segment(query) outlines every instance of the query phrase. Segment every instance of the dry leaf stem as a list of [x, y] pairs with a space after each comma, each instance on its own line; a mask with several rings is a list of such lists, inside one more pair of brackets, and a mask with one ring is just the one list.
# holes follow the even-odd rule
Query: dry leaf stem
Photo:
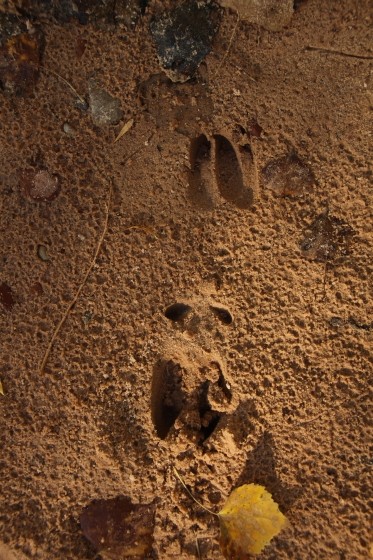
[[361, 55], [354, 53], [343, 51], [341, 51], [337, 49], [329, 48], [318, 46], [308, 45], [305, 49], [305, 50], [316, 51], [343, 56], [348, 57], [360, 59], [371, 60], [373, 59], [373, 56], [369, 55]]
[[203, 509], [212, 515], [219, 517], [219, 515], [211, 510], [205, 506], [199, 501], [198, 501], [188, 488], [185, 483], [181, 476], [175, 467], [173, 468], [174, 472], [176, 476], [189, 496], [193, 499], [193, 501]]
[[[107, 232], [113, 189], [113, 185], [111, 181], [107, 198], [106, 209], [102, 232], [97, 244], [92, 260], [82, 281], [76, 293], [56, 327], [51, 338], [44, 355], [39, 369], [40, 373], [43, 373], [54, 343], [57, 337], [69, 314], [76, 303], [97, 260], [98, 255], [100, 251]], [[132, 152], [125, 160], [125, 164], [143, 148], [139, 147]], [[152, 133], [146, 141], [149, 142], [154, 133]]]
[[107, 231], [113, 187], [111, 182], [107, 199], [105, 217], [102, 232], [97, 244], [93, 257], [81, 283], [78, 288], [73, 298], [54, 331], [46, 350], [40, 366], [40, 373], [43, 373], [44, 369], [49, 357], [52, 347], [71, 310], [76, 303], [96, 262], [99, 253], [101, 248]]
[[56, 72], [44, 66], [41, 67], [47, 72], [55, 76], [64, 82], [77, 97], [82, 104], [86, 106], [86, 101], [68, 81], [62, 76]]

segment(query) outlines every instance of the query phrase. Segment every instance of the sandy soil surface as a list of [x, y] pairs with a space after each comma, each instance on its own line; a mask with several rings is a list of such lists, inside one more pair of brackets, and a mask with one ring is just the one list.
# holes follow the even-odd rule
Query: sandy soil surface
[[[82, 534], [78, 516], [91, 499], [128, 495], [134, 502], [149, 503], [158, 497], [152, 559], [220, 559], [217, 520], [197, 506], [185, 492], [172, 471], [176, 467], [197, 499], [217, 512], [233, 488], [248, 481], [265, 485], [291, 523], [262, 553], [262, 559], [365, 559], [370, 555], [371, 457], [369, 453], [369, 382], [372, 370], [372, 178], [370, 165], [372, 96], [370, 6], [369, 0], [299, 1], [290, 23], [277, 33], [240, 21], [234, 12], [224, 11], [214, 45], [192, 81], [173, 84], [162, 71], [149, 30], [149, 22], [165, 2], [152, 2], [134, 30], [106, 26], [42, 23], [45, 41], [40, 77], [29, 95], [0, 95], [1, 177], [0, 297], [1, 345], [0, 378], [4, 394], [0, 396], [1, 428], [0, 559], [95, 559], [95, 550]], [[77, 97], [56, 72], [88, 100], [92, 79], [119, 101], [122, 115], [117, 125], [102, 126], [76, 104]], [[59, 191], [47, 201], [37, 189], [57, 180]], [[65, 317], [43, 368], [41, 364], [58, 324]], [[134, 126], [114, 144], [115, 136], [131, 118]], [[310, 50], [309, 46], [328, 48], [330, 52]]]

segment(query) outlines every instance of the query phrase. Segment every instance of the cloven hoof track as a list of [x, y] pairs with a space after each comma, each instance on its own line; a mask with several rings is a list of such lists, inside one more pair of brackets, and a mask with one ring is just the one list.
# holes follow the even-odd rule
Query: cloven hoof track
[[232, 144], [225, 136], [218, 134], [213, 136], [211, 143], [204, 133], [192, 140], [190, 150], [189, 196], [194, 203], [201, 208], [212, 209], [217, 206], [221, 198], [241, 209], [247, 209], [252, 206], [254, 197], [253, 188], [249, 185], [253, 180], [253, 157], [249, 144], [239, 148], [239, 158], [236, 150]]
[[197, 371], [192, 371], [180, 364], [177, 359], [163, 360], [156, 363], [153, 372], [152, 395], [151, 409], [153, 423], [157, 434], [160, 439], [166, 439], [174, 427], [178, 430], [182, 430], [188, 438], [198, 444], [202, 444], [215, 430], [221, 417], [230, 411], [233, 396], [230, 383], [225, 377], [219, 362], [213, 360], [209, 365], [200, 366]]

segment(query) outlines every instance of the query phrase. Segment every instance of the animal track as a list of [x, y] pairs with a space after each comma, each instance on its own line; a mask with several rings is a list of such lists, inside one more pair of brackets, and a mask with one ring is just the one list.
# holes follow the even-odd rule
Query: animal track
[[229, 325], [233, 322], [233, 318], [231, 314], [227, 309], [220, 307], [212, 306], [211, 304], [210, 308], [214, 314], [223, 324]]
[[[246, 209], [251, 207], [253, 203], [254, 193], [252, 186], [255, 182], [253, 156], [249, 145], [240, 146], [236, 149], [228, 138], [220, 134], [214, 135], [211, 142], [204, 133], [191, 141], [190, 152], [189, 194], [192, 201], [201, 208], [212, 209], [218, 205], [221, 198], [241, 209]], [[212, 143], [215, 148], [212, 152]]]
[[223, 415], [231, 410], [233, 398], [231, 382], [227, 378], [219, 361], [214, 360], [204, 361], [196, 364], [181, 353], [169, 360], [162, 359], [155, 365], [153, 375], [151, 408], [153, 424], [159, 438], [164, 439], [171, 433], [176, 434], [182, 430], [187, 437], [196, 443], [203, 443], [214, 431]]
[[215, 160], [216, 176], [219, 189], [222, 196], [228, 201], [243, 209], [248, 208], [253, 204], [253, 189], [245, 187], [243, 173], [234, 148], [228, 139], [221, 135], [215, 135]]
[[183, 388], [183, 371], [181, 365], [172, 360], [161, 360], [154, 368], [153, 374], [152, 393], [152, 401], [151, 405], [152, 413], [152, 420], [158, 436], [162, 439], [165, 439], [181, 412], [184, 406], [186, 398]]
[[177, 302], [167, 307], [165, 311], [165, 317], [172, 321], [177, 322], [182, 321], [189, 313], [192, 309], [189, 305], [183, 303], [179, 303]]
[[211, 209], [216, 205], [216, 195], [213, 177], [210, 164], [211, 156], [211, 143], [203, 133], [191, 142], [190, 151], [189, 195], [194, 202], [202, 208]]
[[[168, 306], [164, 312], [165, 317], [175, 325], [175, 334], [170, 349], [166, 350], [163, 357], [154, 365], [151, 396], [151, 410], [154, 427], [159, 438], [165, 439], [172, 434], [180, 434], [197, 443], [203, 443], [214, 431], [222, 417], [236, 408], [236, 400], [233, 393], [232, 384], [224, 370], [220, 356], [211, 350], [207, 352], [200, 349], [214, 325], [216, 329], [220, 323], [225, 326], [231, 325], [234, 319], [226, 308], [220, 306], [196, 303], [195, 307], [185, 303], [176, 302]], [[179, 339], [175, 350], [175, 339]]]

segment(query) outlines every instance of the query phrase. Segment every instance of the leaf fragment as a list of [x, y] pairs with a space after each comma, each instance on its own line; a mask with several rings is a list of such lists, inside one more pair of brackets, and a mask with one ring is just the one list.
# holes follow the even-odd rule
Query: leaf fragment
[[2, 384], [1, 379], [0, 381], [0, 395], [4, 395], [3, 385]]
[[300, 246], [302, 254], [305, 258], [319, 262], [334, 262], [339, 259], [346, 257], [349, 253], [352, 240], [354, 233], [351, 227], [342, 220], [334, 216], [329, 215], [328, 211], [319, 215], [309, 226], [305, 232], [304, 238], [301, 242]]
[[119, 496], [112, 499], [101, 499], [90, 502], [83, 510], [80, 516], [80, 522], [83, 534], [93, 545], [105, 560], [122, 560], [126, 558], [132, 558], [141, 559], [146, 557], [152, 549], [156, 506], [156, 501], [146, 504], [134, 504], [128, 496]]
[[134, 123], [134, 119], [132, 118], [126, 122], [115, 139], [114, 142], [115, 143], [131, 129]]
[[219, 514], [221, 535], [219, 544], [226, 560], [248, 560], [251, 554], [259, 554], [270, 541], [275, 536], [289, 523], [286, 518], [280, 511], [277, 504], [272, 498], [271, 494], [262, 486], [255, 484], [246, 484], [233, 490]]

